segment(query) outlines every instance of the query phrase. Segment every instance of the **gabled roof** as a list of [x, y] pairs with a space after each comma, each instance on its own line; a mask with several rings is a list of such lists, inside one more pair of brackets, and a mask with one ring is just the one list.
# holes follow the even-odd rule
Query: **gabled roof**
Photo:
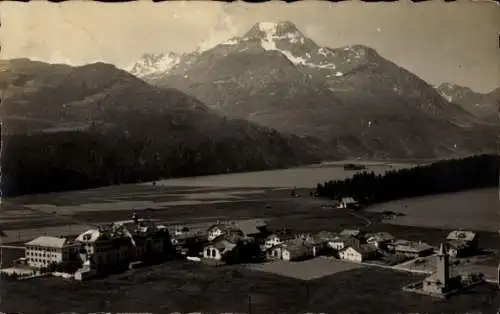
[[49, 236], [40, 236], [24, 244], [26, 245], [37, 246], [55, 248], [60, 248], [64, 247], [67, 243], [68, 242], [66, 238], [53, 237]]
[[450, 232], [447, 237], [447, 240], [453, 240], [468, 241], [466, 242], [472, 241], [475, 239], [476, 235], [474, 232], [470, 231], [455, 230], [451, 232]]
[[222, 240], [213, 244], [214, 247], [218, 249], [221, 253], [224, 253], [230, 251], [236, 247], [236, 244], [233, 243], [226, 240]]

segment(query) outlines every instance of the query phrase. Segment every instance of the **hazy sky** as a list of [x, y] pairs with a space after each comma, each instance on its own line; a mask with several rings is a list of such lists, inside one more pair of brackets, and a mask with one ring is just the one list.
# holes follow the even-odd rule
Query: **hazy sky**
[[244, 34], [255, 22], [286, 20], [294, 22], [302, 32], [320, 44], [334, 48], [350, 44], [363, 44], [374, 48], [383, 56], [415, 73], [430, 83], [454, 82], [484, 93], [500, 85], [500, 49], [497, 44], [500, 31], [500, 8], [492, 2], [473, 2], [466, 0], [461, 2], [449, 3], [434, 1], [414, 4], [410, 2], [378, 3], [345, 2], [337, 3], [306, 1], [290, 4], [279, 2], [254, 4], [206, 2], [173, 2], [153, 3], [149, 1], [140, 1], [135, 3], [111, 4], [82, 1], [72, 1], [60, 4], [34, 1], [30, 3], [0, 2], [1, 21], [0, 36], [2, 43], [1, 58], [27, 57], [45, 61], [78, 64], [102, 61], [116, 64], [121, 67], [127, 66], [146, 52], [153, 53], [172, 51], [185, 52], [195, 50], [202, 42], [210, 44], [224, 40], [230, 36]]

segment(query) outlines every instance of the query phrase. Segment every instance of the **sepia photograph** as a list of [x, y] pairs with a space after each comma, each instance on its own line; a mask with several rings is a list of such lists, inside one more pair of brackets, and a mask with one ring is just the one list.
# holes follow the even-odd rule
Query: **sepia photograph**
[[1, 122], [0, 277], [0, 313], [44, 314], [65, 313], [246, 313], [250, 314], [307, 313], [498, 313], [500, 304], [500, 9], [494, 1], [403, 1], [386, 3], [306, 1], [254, 3], [180, 0], [160, 2], [138, 1], [116, 3], [69, 1], [59, 3], [3, 1], [0, 5], [0, 118]]

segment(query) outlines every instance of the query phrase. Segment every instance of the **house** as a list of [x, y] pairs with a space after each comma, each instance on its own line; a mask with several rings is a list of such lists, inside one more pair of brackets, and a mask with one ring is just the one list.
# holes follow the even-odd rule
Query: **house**
[[267, 249], [266, 252], [266, 256], [268, 259], [275, 260], [282, 259], [282, 252], [283, 246], [282, 244], [278, 244], [274, 246]]
[[368, 244], [357, 246], [349, 246], [341, 250], [339, 254], [340, 259], [349, 261], [358, 262], [362, 262], [368, 259], [376, 258], [377, 250], [375, 246]]
[[340, 201], [338, 207], [339, 208], [352, 209], [356, 209], [360, 207], [360, 205], [358, 201], [357, 201], [352, 197], [342, 197]]
[[316, 246], [308, 244], [304, 242], [300, 241], [296, 241], [292, 243], [282, 245], [281, 256], [282, 260], [289, 261], [298, 261], [308, 259], [316, 256], [316, 250], [317, 250]]
[[328, 241], [327, 246], [328, 247], [337, 250], [341, 250], [349, 246], [359, 246], [362, 244], [360, 240], [356, 237], [343, 235], [340, 235], [335, 238]]
[[172, 235], [179, 236], [184, 234], [190, 232], [189, 228], [188, 228], [185, 226], [175, 226], [173, 229]]
[[264, 248], [265, 250], [269, 250], [269, 249], [285, 242], [293, 239], [297, 237], [296, 236], [291, 230], [287, 229], [283, 229], [272, 233], [265, 238], [264, 244]]
[[385, 249], [389, 243], [393, 242], [396, 238], [390, 234], [386, 232], [379, 232], [377, 233], [367, 234], [365, 238], [366, 238], [366, 243], [369, 244], [373, 245], [379, 249]]
[[212, 241], [216, 238], [222, 235], [229, 234], [237, 234], [243, 236], [244, 236], [244, 233], [238, 228], [236, 226], [234, 222], [217, 222], [217, 223], [209, 227], [207, 231], [208, 232], [208, 236], [207, 237], [208, 241]]
[[423, 242], [401, 241], [397, 241], [392, 245], [394, 250], [395, 254], [400, 255], [411, 257], [420, 257], [429, 255], [433, 253], [434, 251], [433, 247]]
[[235, 249], [239, 240], [235, 237], [230, 237], [222, 235], [218, 237], [208, 244], [203, 248], [203, 257], [207, 259], [220, 260], [222, 259], [224, 255]]
[[64, 263], [76, 259], [80, 246], [78, 243], [72, 242], [65, 238], [46, 236], [40, 236], [26, 243], [25, 244], [25, 255], [28, 265], [35, 268], [39, 268], [46, 267], [53, 263]]
[[448, 246], [454, 249], [458, 249], [465, 254], [472, 253], [478, 250], [478, 237], [474, 232], [470, 231], [458, 230], [454, 230], [449, 233], [446, 239]]

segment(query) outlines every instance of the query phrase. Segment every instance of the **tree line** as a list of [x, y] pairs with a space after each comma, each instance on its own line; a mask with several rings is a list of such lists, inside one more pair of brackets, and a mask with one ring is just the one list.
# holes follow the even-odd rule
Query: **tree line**
[[343, 197], [353, 197], [365, 205], [390, 201], [405, 198], [444, 193], [457, 192], [463, 190], [499, 186], [499, 173], [500, 155], [479, 155], [465, 158], [440, 161], [432, 164], [397, 170], [388, 171], [384, 174], [376, 174], [372, 172], [363, 172], [357, 173], [351, 178], [343, 180], [334, 180], [317, 184], [316, 190], [317, 196], [339, 200]]

